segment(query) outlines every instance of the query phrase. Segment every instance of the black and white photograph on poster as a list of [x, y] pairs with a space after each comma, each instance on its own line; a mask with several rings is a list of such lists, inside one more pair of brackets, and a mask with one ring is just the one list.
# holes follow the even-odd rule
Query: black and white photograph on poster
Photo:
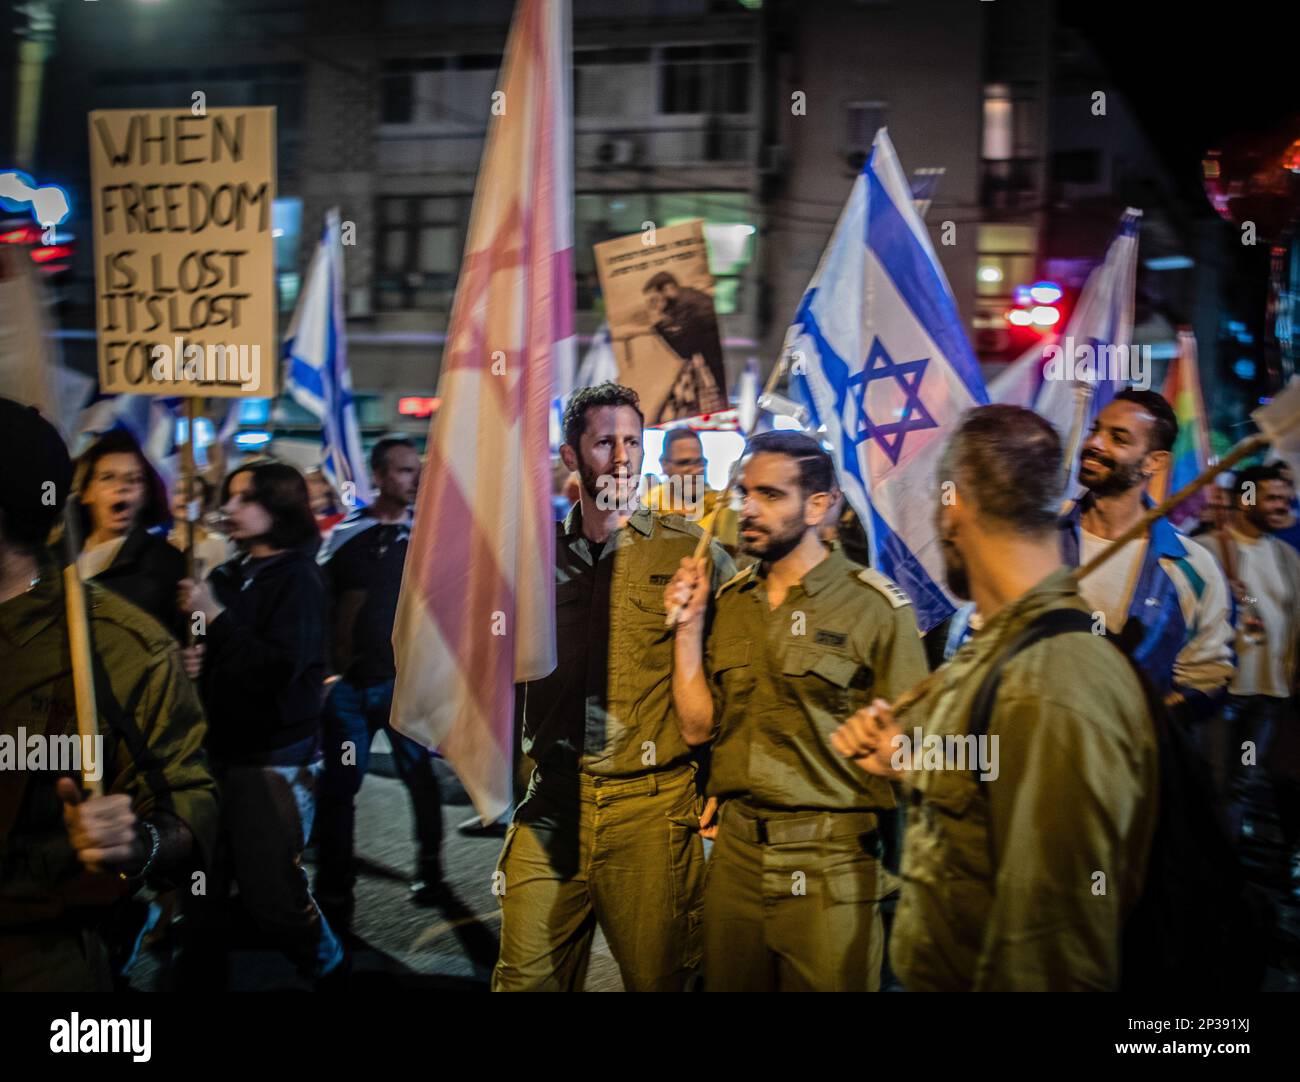
[[622, 381], [637, 391], [647, 409], [647, 423], [654, 425], [713, 412], [727, 408], [726, 376], [702, 219], [659, 228], [649, 227], [641, 232], [595, 245], [596, 262]]

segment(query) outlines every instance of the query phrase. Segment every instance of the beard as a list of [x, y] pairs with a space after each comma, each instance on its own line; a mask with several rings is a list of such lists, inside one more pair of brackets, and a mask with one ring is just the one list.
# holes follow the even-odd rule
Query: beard
[[807, 529], [800, 514], [784, 521], [773, 530], [758, 526], [751, 520], [742, 520], [740, 527], [741, 531], [754, 530], [760, 534], [754, 541], [747, 541], [741, 537], [741, 550], [747, 555], [753, 556], [768, 564], [775, 563], [791, 553], [801, 541]]
[[619, 490], [624, 487], [616, 473], [600, 473], [579, 455], [578, 473], [582, 489], [592, 502], [594, 506], [603, 510], [624, 509], [634, 506], [637, 500], [637, 490], [636, 477], [630, 473], [626, 474], [626, 483], [625, 494], [620, 496]]
[[[1106, 497], [1120, 494], [1145, 483], [1146, 478], [1142, 471], [1141, 462], [1120, 465], [1112, 458], [1094, 453], [1080, 459], [1080, 481], [1095, 496]], [[1108, 471], [1098, 480], [1090, 482], [1083, 478], [1084, 465], [1100, 466]]]
[[953, 595], [964, 601], [972, 600], [968, 568], [960, 552], [954, 543], [940, 537], [941, 554], [944, 564], [946, 585]]

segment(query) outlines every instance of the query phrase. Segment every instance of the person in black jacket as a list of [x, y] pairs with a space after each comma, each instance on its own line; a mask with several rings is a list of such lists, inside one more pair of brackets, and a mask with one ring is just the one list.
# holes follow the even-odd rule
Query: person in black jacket
[[82, 539], [82, 551], [77, 563], [83, 579], [92, 580], [148, 613], [180, 641], [184, 638], [184, 622], [175, 605], [177, 585], [185, 574], [185, 557], [163, 538], [148, 531], [169, 521], [166, 492], [161, 478], [146, 459], [136, 440], [127, 430], [115, 429], [103, 434], [79, 459], [77, 470]]
[[317, 534], [304, 479], [296, 469], [282, 462], [262, 461], [241, 466], [227, 477], [222, 490], [222, 513], [241, 554], [214, 569], [205, 584], [183, 579], [179, 591], [180, 610], [204, 629], [203, 644], [188, 651], [189, 671], [198, 673], [200, 691], [209, 720], [208, 747], [222, 794], [222, 846], [205, 899], [196, 899], [193, 945], [201, 938], [211, 947], [232, 877], [238, 882], [242, 905], [263, 932], [272, 936], [305, 976], [319, 980], [341, 970], [344, 950], [312, 895], [301, 861], [314, 816], [316, 782], [322, 767], [319, 732], [325, 672], [326, 595], [313, 558], [301, 546]]

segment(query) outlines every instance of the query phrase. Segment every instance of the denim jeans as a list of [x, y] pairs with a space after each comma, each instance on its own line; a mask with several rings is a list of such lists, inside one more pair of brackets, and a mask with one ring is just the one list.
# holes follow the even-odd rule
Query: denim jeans
[[394, 684], [392, 680], [362, 688], [341, 678], [331, 686], [322, 718], [324, 761], [324, 773], [319, 794], [316, 840], [318, 861], [317, 892], [332, 905], [348, 906], [355, 879], [354, 859], [355, 799], [368, 768], [371, 740], [382, 727], [391, 743], [396, 770], [411, 799], [419, 856], [418, 876], [429, 883], [441, 880], [442, 816], [440, 794], [431, 754], [416, 742], [388, 726]]

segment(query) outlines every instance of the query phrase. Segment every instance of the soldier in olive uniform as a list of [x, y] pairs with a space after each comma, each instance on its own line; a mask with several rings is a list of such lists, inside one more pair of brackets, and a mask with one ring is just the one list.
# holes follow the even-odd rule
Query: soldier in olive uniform
[[[1141, 891], [1157, 815], [1158, 761], [1155, 731], [1141, 684], [1121, 650], [1089, 630], [1088, 606], [1062, 562], [1055, 526], [1062, 452], [1056, 432], [1040, 416], [1014, 406], [989, 406], [971, 410], [953, 436], [940, 467], [940, 480], [953, 482], [956, 499], [939, 506], [939, 531], [950, 590], [975, 602], [983, 626], [937, 674], [899, 724], [888, 703], [878, 702], [848, 718], [834, 746], [873, 774], [901, 779], [912, 791], [902, 869], [904, 885], [890, 940], [890, 963], [908, 991], [1114, 990], [1119, 985], [1121, 929]], [[937, 737], [954, 747], [980, 725], [972, 717], [981, 685], [1005, 656], [987, 723], [984, 771], [945, 756], [898, 756], [919, 725], [924, 745]], [[1024, 632], [1071, 609], [1080, 628], [1015, 647]]]
[[[704, 866], [696, 767], [674, 715], [670, 681], [672, 632], [667, 629], [663, 592], [680, 560], [695, 551], [699, 529], [676, 514], [659, 516], [637, 506], [643, 420], [636, 393], [613, 383], [575, 392], [565, 413], [564, 463], [581, 476], [581, 499], [558, 530], [555, 551], [558, 666], [550, 676], [523, 685], [523, 749], [537, 765], [506, 837], [494, 884], [502, 909], [500, 956], [491, 983], [495, 990], [581, 990], [596, 924], [601, 926], [628, 990], [681, 990], [697, 965], [700, 895]], [[724, 551], [714, 545], [715, 577], [719, 583], [734, 570]]]
[[[102, 927], [113, 903], [149, 875], [184, 872], [213, 843], [217, 822], [216, 790], [202, 751], [205, 724], [195, 690], [182, 671], [179, 648], [167, 630], [136, 607], [92, 583], [87, 588], [88, 623], [100, 675], [96, 692], [102, 739], [99, 757], [79, 742], [62, 575], [43, 543], [68, 492], [73, 468], [58, 433], [32, 409], [0, 398], [0, 460], [11, 465], [0, 477], [0, 990], [105, 991], [113, 986]], [[56, 748], [77, 742], [82, 773], [101, 773], [105, 795], [86, 799]], [[32, 758], [13, 755], [18, 744], [49, 749], [35, 770]]]
[[710, 861], [704, 908], [704, 973], [708, 990], [876, 990], [879, 986], [884, 943], [879, 904], [888, 889], [879, 858], [878, 812], [894, 807], [892, 787], [836, 754], [828, 741], [843, 720], [876, 695], [900, 695], [928, 671], [912, 608], [906, 595], [878, 572], [863, 569], [820, 540], [817, 532], [837, 492], [831, 459], [814, 439], [800, 433], [771, 432], [750, 439], [741, 481], [741, 549], [760, 560], [717, 591], [712, 629], [703, 623], [709, 587], [701, 565], [687, 559], [664, 595], [667, 605], [683, 608], [677, 625], [673, 687], [684, 736], [691, 745], [713, 740], [708, 793], [721, 802], [717, 839]]

